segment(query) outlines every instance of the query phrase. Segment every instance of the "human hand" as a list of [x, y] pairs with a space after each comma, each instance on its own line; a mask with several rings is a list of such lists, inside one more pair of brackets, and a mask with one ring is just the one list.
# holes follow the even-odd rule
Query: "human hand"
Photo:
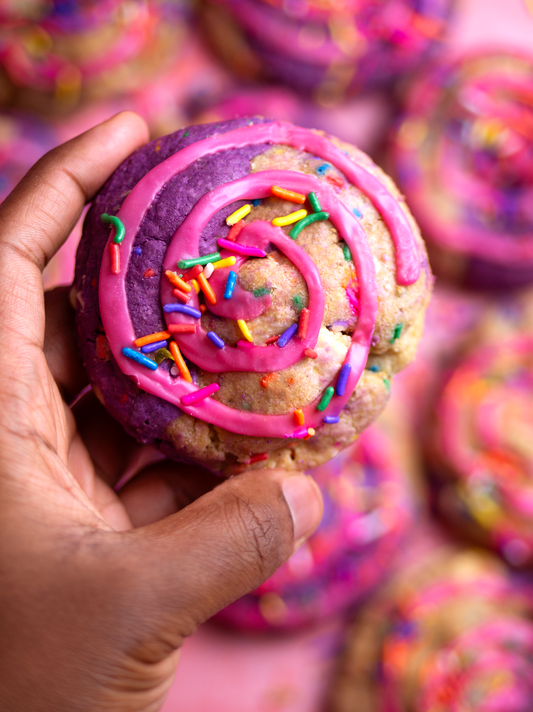
[[323, 509], [320, 493], [310, 477], [276, 470], [252, 471], [224, 481], [196, 468], [168, 462], [150, 466], [116, 495], [112, 489], [139, 448], [89, 394], [71, 411], [66, 405], [87, 383], [74, 343], [74, 322], [66, 288], [47, 294], [46, 337], [42, 269], [72, 230], [85, 204], [126, 157], [149, 138], [144, 122], [134, 114], [124, 112], [51, 152], [38, 163], [0, 207], [0, 708], [10, 712], [154, 712], [159, 709], [173, 678], [183, 640], [216, 611], [263, 582], [317, 526]]

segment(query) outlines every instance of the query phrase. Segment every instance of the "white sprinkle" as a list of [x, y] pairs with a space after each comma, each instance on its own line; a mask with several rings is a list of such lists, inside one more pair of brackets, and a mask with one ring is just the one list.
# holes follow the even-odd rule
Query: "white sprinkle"
[[206, 279], [209, 279], [213, 273], [214, 269], [213, 265], [212, 263], [208, 263], [204, 266], [203, 273]]
[[170, 369], [170, 374], [175, 377], [179, 375], [179, 371], [177, 367], [176, 366], [172, 366]]

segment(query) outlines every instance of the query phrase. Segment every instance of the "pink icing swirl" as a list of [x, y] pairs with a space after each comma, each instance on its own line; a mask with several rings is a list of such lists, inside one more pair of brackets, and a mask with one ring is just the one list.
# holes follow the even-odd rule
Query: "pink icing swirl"
[[[293, 414], [269, 415], [239, 411], [210, 398], [191, 405], [183, 405], [180, 398], [195, 391], [197, 387], [160, 369], [151, 372], [123, 356], [122, 348], [133, 343], [135, 335], [127, 304], [125, 280], [136, 234], [150, 205], [167, 182], [204, 155], [246, 146], [267, 143], [293, 146], [335, 164], [353, 184], [368, 196], [381, 212], [393, 238], [396, 249], [398, 284], [412, 284], [420, 275], [420, 261], [415, 237], [404, 212], [383, 184], [361, 165], [355, 163], [325, 137], [283, 122], [273, 122], [241, 128], [196, 142], [168, 158], [143, 177], [126, 198], [118, 214], [127, 233], [120, 247], [122, 268], [119, 274], [111, 273], [109, 249], [105, 249], [101, 267], [99, 297], [102, 320], [112, 353], [122, 371], [133, 379], [140, 388], [174, 404], [190, 415], [239, 434], [251, 436], [282, 437], [294, 431]], [[268, 197], [272, 185], [279, 183], [299, 192], [315, 192], [351, 251], [360, 287], [358, 320], [345, 361], [351, 368], [344, 395], [333, 397], [326, 414], [338, 415], [354, 391], [366, 363], [377, 310], [377, 292], [373, 261], [363, 228], [330, 187], [311, 176], [289, 171], [268, 171], [251, 175], [212, 190], [199, 201], [175, 233], [164, 258], [163, 269], [175, 269], [177, 260], [198, 257], [199, 237], [214, 213], [237, 200]], [[239, 237], [239, 241], [265, 249], [272, 244], [286, 254], [300, 270], [308, 285], [310, 317], [306, 339], [293, 338], [283, 350], [274, 345], [245, 349], [229, 347], [218, 349], [209, 341], [199, 321], [196, 333], [176, 335], [185, 356], [208, 372], [239, 371], [262, 372], [287, 368], [303, 358], [305, 349], [316, 345], [324, 308], [324, 292], [316, 266], [305, 252], [278, 227], [259, 221], [248, 226]], [[322, 425], [323, 414], [316, 409], [318, 400], [303, 409], [306, 427], [316, 428]], [[220, 299], [212, 312], [232, 318], [237, 314]], [[162, 304], [172, 302], [172, 287], [166, 279], [161, 281]], [[255, 313], [249, 301], [242, 301], [237, 318], [251, 318]], [[191, 317], [175, 313], [167, 315], [167, 323], [190, 323]], [[223, 269], [212, 284], [219, 289], [228, 270]], [[269, 306], [268, 300], [259, 301], [259, 314]], [[193, 293], [189, 304], [198, 308], [198, 297]], [[238, 270], [243, 262], [239, 257], [234, 269]]]

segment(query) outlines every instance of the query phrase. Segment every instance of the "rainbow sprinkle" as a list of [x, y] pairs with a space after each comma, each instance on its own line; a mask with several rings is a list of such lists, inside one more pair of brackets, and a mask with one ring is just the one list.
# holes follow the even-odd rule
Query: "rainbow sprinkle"
[[316, 222], [328, 220], [329, 218], [329, 213], [325, 212], [319, 212], [308, 215], [297, 223], [294, 228], [290, 231], [289, 236], [295, 241], [299, 235], [302, 231], [304, 229], [311, 224]]
[[119, 245], [114, 242], [110, 244], [110, 252], [111, 270], [112, 274], [120, 274], [120, 252]]
[[247, 224], [242, 220], [231, 227], [227, 235], [227, 239], [231, 241], [235, 241], [238, 236], [245, 226]]
[[198, 274], [198, 281], [199, 285], [203, 292], [208, 302], [212, 304], [216, 304], [217, 302], [216, 296], [211, 286], [205, 277], [204, 273]]
[[245, 320], [241, 319], [237, 319], [237, 323], [244, 337], [247, 341], [252, 343], [253, 341], [253, 337], [251, 333]]
[[135, 346], [140, 347], [144, 346], [148, 344], [164, 340], [166, 340], [171, 337], [169, 331], [163, 331], [141, 337], [135, 340], [134, 343]]
[[305, 422], [305, 417], [302, 409], [300, 408], [294, 410], [294, 418], [296, 425], [303, 426]]
[[219, 269], [232, 266], [235, 265], [236, 260], [236, 256], [230, 256], [230, 257], [220, 260], [216, 262], [212, 263], [214, 269]]
[[351, 372], [352, 368], [350, 364], [345, 363], [342, 367], [339, 374], [336, 387], [336, 394], [339, 396], [344, 396], [347, 383], [349, 377]]
[[173, 286], [174, 286], [182, 291], [187, 293], [191, 292], [191, 286], [174, 272], [166, 269], [165, 274], [166, 276]]
[[220, 252], [216, 252], [200, 257], [191, 259], [181, 260], [177, 263], [178, 268], [184, 270], [188, 270], [199, 265], [205, 265], [210, 262], [220, 261], [221, 257]]
[[317, 410], [324, 411], [328, 407], [333, 396], [335, 392], [334, 387], [328, 386], [325, 390], [321, 399], [317, 406]]
[[151, 359], [143, 354], [125, 346], [122, 350], [123, 355], [129, 359], [152, 370], [157, 370], [158, 366], [156, 362]]
[[310, 192], [307, 197], [308, 197], [309, 202], [313, 210], [313, 212], [318, 213], [322, 211], [321, 205], [319, 201], [318, 197], [315, 192]]
[[229, 271], [225, 287], [224, 296], [225, 299], [229, 299], [232, 297], [234, 289], [236, 284], [237, 278], [237, 273], [234, 271]]
[[271, 193], [275, 196], [286, 200], [292, 202], [299, 204], [303, 204], [305, 202], [306, 196], [302, 194], [283, 188], [279, 186], [271, 186]]
[[147, 353], [151, 353], [167, 346], [167, 340], [162, 340], [154, 343], [147, 344], [141, 347], [141, 351], [146, 354]]
[[182, 378], [188, 382], [192, 384], [192, 378], [190, 374], [189, 370], [183, 357], [177, 343], [175, 341], [171, 341], [169, 344], [170, 351]]
[[298, 328], [298, 339], [305, 339], [307, 335], [310, 313], [309, 309], [303, 307], [300, 313], [300, 318]]
[[211, 341], [217, 348], [222, 349], [226, 344], [215, 332], [211, 331], [207, 332], [207, 336]]
[[163, 306], [164, 313], [179, 313], [183, 314], [199, 319], [201, 316], [201, 312], [193, 307], [187, 305], [177, 304], [167, 304]]
[[214, 266], [213, 263], [208, 263], [205, 267], [203, 271], [203, 275], [205, 279], [209, 279], [212, 275], [214, 270]]
[[116, 216], [111, 216], [105, 213], [101, 214], [101, 220], [105, 223], [111, 224], [115, 229], [115, 235], [113, 239], [115, 244], [120, 244], [124, 240], [125, 234], [125, 228], [121, 220]]
[[307, 210], [302, 209], [285, 216], [277, 217], [272, 220], [272, 225], [281, 227], [290, 225], [295, 223], [303, 219], [308, 215]]
[[281, 348], [284, 348], [290, 340], [291, 340], [298, 330], [298, 323], [294, 323], [287, 329], [283, 332], [277, 341], [277, 345]]
[[250, 204], [246, 204], [237, 210], [227, 217], [226, 221], [227, 225], [232, 226], [239, 222], [251, 212], [252, 207]]
[[190, 405], [198, 402], [210, 396], [219, 390], [220, 386], [215, 383], [209, 385], [192, 393], [182, 396], [180, 400], [183, 405]]

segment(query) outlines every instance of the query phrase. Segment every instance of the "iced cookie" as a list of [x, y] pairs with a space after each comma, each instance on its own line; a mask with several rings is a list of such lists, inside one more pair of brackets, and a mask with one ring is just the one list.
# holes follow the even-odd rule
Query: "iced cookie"
[[352, 442], [386, 405], [392, 375], [413, 359], [432, 285], [425, 249], [414, 222], [391, 181], [360, 151], [333, 138], [288, 124], [255, 118], [195, 126], [153, 142], [134, 153], [106, 183], [89, 212], [78, 252], [75, 282], [80, 349], [94, 388], [109, 411], [141, 442], [158, 444], [171, 457], [196, 461], [229, 474], [242, 466], [278, 466], [303, 470], [324, 463]]

